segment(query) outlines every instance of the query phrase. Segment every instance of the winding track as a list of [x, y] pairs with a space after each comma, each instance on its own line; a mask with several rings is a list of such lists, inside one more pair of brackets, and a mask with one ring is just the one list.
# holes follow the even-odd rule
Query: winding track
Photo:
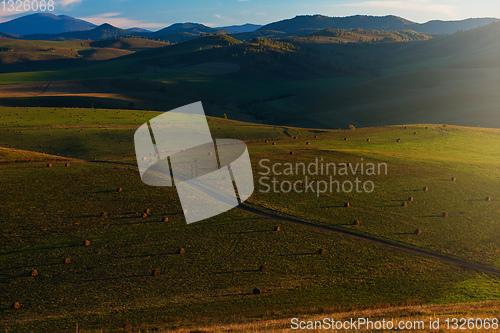
[[284, 217], [270, 213], [264, 212], [241, 204], [238, 208], [245, 211], [266, 217], [272, 219], [293, 223], [339, 234], [368, 241], [403, 251], [423, 256], [429, 257], [460, 266], [491, 274], [500, 275], [500, 269], [497, 269], [452, 258], [446, 256], [425, 251], [426, 250], [417, 249], [379, 239], [373, 237], [331, 227], [318, 225], [291, 218]]

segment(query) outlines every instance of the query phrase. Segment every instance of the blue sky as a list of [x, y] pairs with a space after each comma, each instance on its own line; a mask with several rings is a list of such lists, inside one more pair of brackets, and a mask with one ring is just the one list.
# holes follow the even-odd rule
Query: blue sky
[[[211, 1], [189, 0], [166, 1], [158, 0], [55, 0], [55, 14], [64, 14], [90, 21], [96, 24], [109, 23], [122, 28], [141, 27], [156, 30], [178, 22], [194, 22], [201, 23], [211, 26], [219, 26], [248, 23], [264, 24], [304, 14], [321, 14], [329, 16], [346, 16], [358, 14], [375, 15], [397, 15], [416, 22], [424, 22], [435, 19], [449, 20], [462, 19], [470, 17], [500, 17], [500, 0], [410, 0], [406, 1], [392, 0], [311, 0], [307, 1], [287, 0], [215, 0]], [[2, 22], [21, 15], [18, 13], [11, 13], [0, 8], [0, 18]]]

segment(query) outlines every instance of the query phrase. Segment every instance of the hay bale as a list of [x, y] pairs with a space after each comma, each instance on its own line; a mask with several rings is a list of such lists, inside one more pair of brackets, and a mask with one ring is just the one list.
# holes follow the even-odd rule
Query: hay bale
[[447, 212], [443, 212], [442, 215], [443, 218], [445, 218], [449, 217], [449, 214]]
[[319, 249], [318, 252], [318, 254], [322, 255], [326, 254], [326, 249]]
[[414, 200], [414, 198], [413, 197], [409, 197], [408, 200], [409, 202], [413, 202]]
[[428, 187], [424, 187], [423, 190], [424, 192], [428, 192], [429, 190], [429, 188]]
[[368, 139], [365, 141], [370, 142], [371, 142], [371, 139]]
[[142, 213], [141, 217], [142, 215], [142, 218], [145, 218], [149, 215], [146, 213]]
[[150, 209], [145, 209], [144, 212], [146, 214], [150, 214], [151, 210], [150, 212]]
[[213, 152], [209, 152], [209, 154], [207, 155], [212, 156], [213, 154]]
[[19, 302], [15, 302], [11, 304], [11, 309], [20, 309], [21, 306]]
[[397, 139], [397, 143], [399, 143], [403, 141], [401, 140], [403, 139], [399, 138]]
[[70, 264], [71, 263], [71, 259], [69, 258], [64, 258], [63, 261], [64, 264]]
[[83, 243], [84, 246], [90, 246], [90, 241], [89, 240], [85, 240]]
[[355, 220], [353, 223], [354, 226], [359, 226], [360, 225], [360, 221], [359, 220]]
[[415, 132], [414, 131], [414, 135], [417, 135], [419, 133]]
[[268, 269], [269, 268], [265, 265], [261, 265], [259, 268], [260, 271], [262, 272], [266, 272]]
[[121, 192], [124, 190], [121, 188], [117, 188], [116, 192]]
[[317, 140], [318, 136], [316, 134], [314, 138], [316, 138]]
[[273, 142], [272, 146], [273, 145], [277, 145], [276, 142]]
[[261, 289], [256, 287], [256, 288], [253, 289], [253, 294], [256, 295], [260, 295], [262, 293]]
[[306, 142], [306, 145], [310, 145], [311, 143], [310, 142]]
[[486, 200], [487, 201], [492, 201], [492, 198], [491, 197], [487, 197]]
[[103, 210], [100, 214], [101, 217], [107, 217], [107, 213], [104, 211]]
[[47, 164], [47, 167], [50, 168], [52, 167], [52, 164], [48, 163], [50, 164]]
[[187, 210], [183, 210], [183, 213], [186, 214], [189, 212]]
[[294, 152], [292, 151], [291, 150], [290, 155], [294, 155]]
[[348, 141], [348, 138], [346, 137], [345, 136], [344, 141]]
[[38, 276], [38, 271], [36, 269], [32, 269], [34, 270], [30, 271], [29, 276], [33, 277]]
[[406, 202], [404, 202], [400, 205], [403, 207], [407, 207], [408, 205], [408, 203]]
[[416, 229], [414, 232], [415, 235], [419, 235], [422, 234], [422, 230], [420, 229]]
[[186, 252], [184, 248], [180, 248], [177, 250], [177, 254], [185, 254]]
[[265, 140], [265, 143], [269, 143], [269, 140]]
[[458, 179], [455, 177], [453, 177], [452, 176], [451, 181], [455, 181]]
[[345, 208], [349, 208], [350, 207], [350, 203], [345, 203], [344, 206]]
[[281, 229], [280, 226], [275, 226], [274, 229], [274, 231], [278, 232], [282, 230]]
[[162, 222], [168, 222], [168, 217], [164, 217], [162, 220]]
[[296, 137], [295, 135], [294, 139], [298, 139], [297, 135]]
[[70, 165], [70, 163], [66, 163], [65, 166], [65, 167], [69, 167]]
[[407, 127], [407, 126], [405, 126], [404, 128], [406, 131]]
[[160, 276], [160, 271], [157, 269], [153, 269], [151, 273], [151, 276], [156, 276], [154, 277], [159, 276]]

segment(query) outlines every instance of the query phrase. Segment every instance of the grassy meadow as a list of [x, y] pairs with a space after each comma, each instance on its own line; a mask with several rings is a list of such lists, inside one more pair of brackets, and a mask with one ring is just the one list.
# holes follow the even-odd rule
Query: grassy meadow
[[[0, 242], [0, 311], [2, 332], [34, 331], [51, 332], [78, 330], [82, 332], [124, 332], [125, 328], [143, 332], [182, 331], [221, 331], [224, 325], [238, 324], [241, 331], [258, 331], [261, 320], [271, 330], [285, 330], [291, 317], [311, 318], [324, 315], [342, 318], [352, 311], [374, 311], [401, 306], [410, 310], [394, 313], [404, 317], [429, 304], [439, 304], [435, 311], [446, 313], [445, 304], [470, 303], [500, 300], [500, 280], [495, 276], [338, 234], [267, 218], [236, 209], [202, 222], [186, 226], [175, 188], [152, 188], [141, 183], [135, 162], [133, 134], [140, 125], [160, 113], [151, 111], [68, 108], [5, 108], [0, 109], [0, 153], [2, 238]], [[498, 221], [500, 169], [499, 156], [500, 130], [437, 125], [395, 126], [346, 130], [323, 130], [261, 125], [210, 117], [209, 125], [214, 138], [237, 138], [245, 141], [249, 148], [256, 185], [254, 194], [246, 204], [264, 211], [305, 221], [368, 235], [395, 243], [491, 267], [500, 267], [500, 250]], [[261, 193], [259, 160], [266, 159], [273, 163], [312, 163], [317, 157], [334, 163], [388, 163], [388, 175], [359, 177], [374, 182], [377, 187], [373, 194], [346, 193], [308, 194]], [[280, 180], [299, 181], [303, 176], [277, 176]], [[415, 198], [406, 208], [400, 205], [411, 196]], [[488, 309], [477, 312], [482, 315], [496, 313]], [[20, 302], [20, 309], [10, 309], [13, 302]], [[252, 294], [255, 287], [262, 289], [262, 295]], [[150, 276], [153, 269], [160, 270], [160, 276]], [[152, 210], [145, 218], [141, 215], [145, 209]], [[420, 235], [413, 234], [416, 228], [423, 230]], [[259, 271], [261, 265], [267, 266], [267, 272]], [[354, 220], [360, 220], [360, 226], [351, 225]], [[318, 249], [325, 249], [327, 254], [318, 254]], [[34, 268], [38, 276], [29, 276]], [[343, 182], [350, 177], [336, 177]], [[352, 207], [342, 207], [348, 201]]]

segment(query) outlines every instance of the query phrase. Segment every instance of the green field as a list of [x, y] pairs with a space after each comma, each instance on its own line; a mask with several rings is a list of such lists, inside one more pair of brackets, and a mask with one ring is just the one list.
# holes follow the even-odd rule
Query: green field
[[[202, 222], [186, 226], [175, 188], [151, 188], [141, 182], [135, 163], [133, 135], [137, 127], [160, 113], [150, 111], [62, 108], [5, 108], [0, 109], [0, 152], [2, 237], [0, 241], [0, 332], [58, 332], [78, 329], [83, 332], [123, 332], [126, 324], [142, 332], [192, 330], [213, 325], [254, 323], [258, 321], [327, 314], [342, 317], [347, 312], [411, 305], [462, 303], [500, 300], [500, 280], [496, 276], [331, 232], [267, 218], [236, 209]], [[321, 130], [259, 125], [209, 117], [209, 125], [214, 138], [237, 138], [246, 141], [250, 152], [256, 185], [254, 194], [246, 204], [263, 211], [341, 230], [347, 230], [487, 267], [500, 267], [499, 219], [500, 175], [500, 130], [434, 125], [394, 126], [345, 130]], [[261, 193], [259, 160], [267, 159], [270, 163], [312, 163], [317, 158], [334, 163], [388, 163], [388, 174], [377, 176], [358, 175], [362, 180], [372, 180], [376, 186], [374, 193], [276, 194]], [[286, 181], [303, 180], [301, 176], [276, 176]], [[16, 310], [9, 308], [13, 302], [19, 302], [22, 308]], [[152, 211], [146, 218], [140, 217], [145, 208]], [[35, 278], [28, 275], [34, 268], [40, 273]], [[262, 289], [262, 295], [252, 295], [255, 287]], [[161, 276], [150, 276], [153, 269], [160, 270]], [[258, 271], [261, 264], [269, 267], [267, 272]], [[318, 249], [327, 249], [326, 254], [318, 255]], [[186, 254], [176, 254], [181, 247], [186, 250]], [[63, 264], [63, 258], [71, 258], [70, 264]], [[343, 182], [353, 177], [336, 177]], [[360, 220], [360, 226], [351, 225], [354, 220]], [[419, 236], [413, 233], [418, 227], [422, 232]], [[400, 206], [406, 200], [409, 207]]]

